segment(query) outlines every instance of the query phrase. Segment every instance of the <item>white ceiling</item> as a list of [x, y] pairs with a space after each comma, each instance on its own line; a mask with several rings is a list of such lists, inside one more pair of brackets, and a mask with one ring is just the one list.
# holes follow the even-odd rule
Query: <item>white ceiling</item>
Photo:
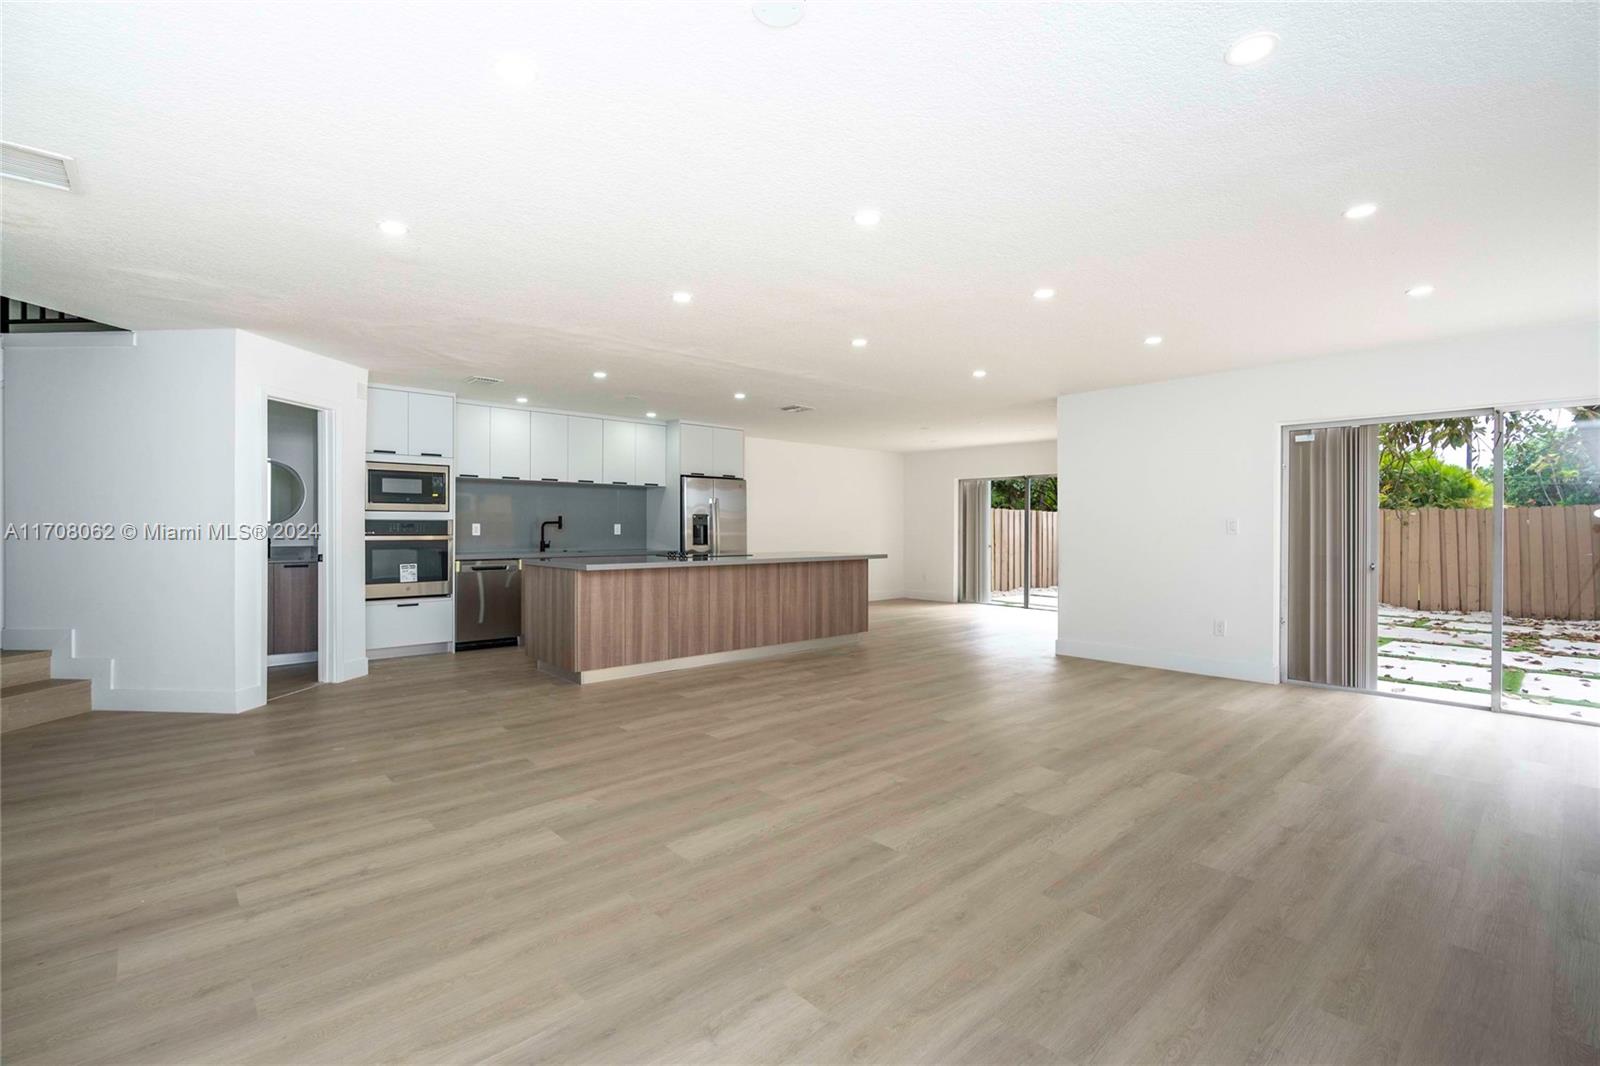
[[[1596, 5], [1308, 4], [1241, 6], [814, 3], [794, 29], [761, 26], [745, 2], [458, 4], [5, 4], [3, 137], [78, 158], [80, 193], [4, 183], [3, 289], [8, 295], [133, 328], [239, 326], [365, 365], [375, 379], [568, 408], [713, 420], [784, 438], [902, 449], [1052, 437], [1055, 394], [1482, 329], [1597, 314], [1598, 9]], [[1221, 62], [1230, 41], [1262, 27], [1282, 36], [1279, 52], [1254, 69]], [[514, 90], [493, 73], [507, 50], [535, 64], [534, 84]], [[1382, 205], [1370, 221], [1345, 222], [1341, 210], [1362, 199]], [[1438, 286], [1431, 300], [1407, 300], [1404, 289], [1424, 280]], [[410, 223], [400, 241], [376, 232], [384, 217]], [[863, 205], [883, 211], [876, 229], [853, 223]], [[475, 390], [467, 374], [503, 376], [505, 386]], [[790, 401], [815, 406], [811, 415], [777, 414]]]

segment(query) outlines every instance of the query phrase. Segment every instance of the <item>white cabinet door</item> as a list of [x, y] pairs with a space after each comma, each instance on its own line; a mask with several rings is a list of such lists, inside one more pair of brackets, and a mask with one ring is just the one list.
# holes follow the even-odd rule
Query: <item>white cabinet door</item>
[[491, 421], [493, 408], [481, 405], [461, 403], [455, 406], [455, 470], [458, 476], [481, 477], [492, 477], [491, 438]]
[[603, 476], [603, 440], [602, 419], [578, 416], [568, 416], [568, 437], [567, 480], [575, 482], [599, 483]]
[[530, 427], [529, 412], [495, 407], [491, 409], [491, 450], [492, 476], [497, 478], [527, 480], [529, 476], [530, 446]]
[[612, 484], [631, 484], [635, 482], [636, 460], [636, 425], [631, 422], [603, 420], [603, 459], [602, 481]]
[[714, 460], [712, 474], [718, 476], [743, 478], [744, 474], [744, 433], [739, 430], [718, 428], [713, 431], [714, 440], [713, 447]]
[[453, 454], [453, 421], [454, 399], [448, 396], [414, 392], [408, 394], [408, 454], [419, 456], [447, 458]]
[[568, 416], [544, 412], [530, 412], [531, 428], [531, 446], [530, 475], [532, 479], [544, 481], [563, 481], [567, 479]]
[[378, 649], [450, 642], [454, 640], [454, 605], [449, 596], [418, 599], [369, 601], [366, 606], [367, 624], [367, 645], [369, 649]]
[[402, 391], [383, 388], [368, 387], [367, 452], [400, 455], [407, 454], [409, 429], [408, 394]]
[[666, 426], [636, 423], [636, 459], [635, 484], [664, 486], [666, 480]]
[[715, 431], [710, 427], [680, 422], [679, 431], [680, 474], [700, 476], [715, 476], [719, 473], [715, 468]]

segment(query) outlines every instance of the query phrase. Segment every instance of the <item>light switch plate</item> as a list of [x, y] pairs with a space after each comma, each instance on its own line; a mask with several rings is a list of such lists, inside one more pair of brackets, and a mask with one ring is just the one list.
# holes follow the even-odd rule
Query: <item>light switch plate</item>
[[622, 525], [619, 523], [614, 523], [613, 530], [614, 535], [622, 535]]
[[1225, 532], [1229, 535], [1237, 535], [1239, 531], [1239, 522], [1237, 518], [1227, 518], [1225, 521]]
[[481, 535], [481, 524], [476, 522], [471, 523], [471, 536], [477, 536]]

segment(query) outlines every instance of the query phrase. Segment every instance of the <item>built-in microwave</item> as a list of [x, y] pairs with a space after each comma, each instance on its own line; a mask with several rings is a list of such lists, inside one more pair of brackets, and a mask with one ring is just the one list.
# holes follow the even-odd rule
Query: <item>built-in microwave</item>
[[367, 492], [366, 509], [370, 511], [392, 510], [409, 511], [449, 511], [449, 467], [403, 463], [367, 462]]
[[367, 600], [441, 596], [447, 596], [451, 593], [452, 523], [448, 520], [418, 519], [367, 519], [365, 540], [366, 596]]

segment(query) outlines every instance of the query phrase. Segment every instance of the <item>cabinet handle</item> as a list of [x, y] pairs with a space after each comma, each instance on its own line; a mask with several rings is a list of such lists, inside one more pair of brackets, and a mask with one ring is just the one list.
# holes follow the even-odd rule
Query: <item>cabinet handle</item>
[[407, 603], [400, 603], [396, 604], [396, 608], [411, 607], [415, 607], [421, 605], [417, 602], [411, 602]]
[[643, 483], [645, 487], [660, 487], [660, 483], [648, 482]]
[[480, 478], [481, 475], [474, 473], [458, 473], [457, 478], [466, 478], [473, 479]]
[[418, 453], [420, 456], [431, 457], [442, 457], [442, 453], [422, 451]]
[[514, 475], [501, 475], [499, 479], [506, 480], [520, 480]]
[[288, 564], [282, 564], [285, 569], [308, 568], [310, 564], [308, 563], [292, 563]]
[[392, 455], [397, 454], [396, 450], [390, 449], [372, 449], [373, 454], [385, 454]]
[[554, 477], [542, 477], [538, 480], [545, 482], [559, 482], [561, 479]]
[[626, 481], [620, 480], [613, 480], [611, 483], [614, 485], [624, 486], [630, 484]]
[[581, 478], [576, 481], [581, 484], [594, 484], [596, 480], [592, 479], [581, 479]]
[[696, 477], [705, 477], [706, 475], [702, 472], [691, 471], [687, 476]]

